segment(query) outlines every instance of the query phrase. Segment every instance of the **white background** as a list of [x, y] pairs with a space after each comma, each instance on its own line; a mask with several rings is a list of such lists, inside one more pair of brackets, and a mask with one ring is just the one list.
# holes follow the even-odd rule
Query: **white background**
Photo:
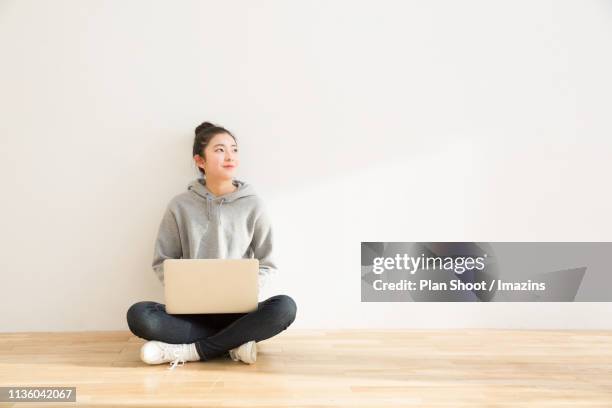
[[0, 331], [127, 330], [125, 312], [136, 300], [163, 300], [163, 289], [150, 267], [155, 236], [166, 203], [198, 175], [190, 158], [194, 127], [206, 119], [225, 126], [238, 137], [243, 163], [236, 178], [251, 182], [267, 203], [274, 226], [279, 275], [270, 292], [289, 293], [299, 305], [294, 328], [364, 327], [448, 328], [463, 327], [534, 328], [612, 328], [611, 303], [360, 303], [360, 241], [611, 241], [612, 104], [612, 4], [608, 1], [231, 1], [0, 1], [0, 180], [2, 196]]

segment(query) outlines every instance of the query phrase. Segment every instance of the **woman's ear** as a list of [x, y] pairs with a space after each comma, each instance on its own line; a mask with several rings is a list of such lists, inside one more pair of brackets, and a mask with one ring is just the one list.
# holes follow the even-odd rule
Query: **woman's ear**
[[202, 156], [198, 155], [194, 155], [194, 159], [196, 163], [196, 166], [204, 170], [205, 161]]

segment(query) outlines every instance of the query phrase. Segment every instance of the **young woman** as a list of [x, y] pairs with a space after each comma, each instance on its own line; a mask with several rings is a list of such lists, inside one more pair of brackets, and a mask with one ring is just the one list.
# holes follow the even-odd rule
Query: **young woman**
[[[233, 178], [240, 161], [236, 138], [224, 128], [205, 121], [196, 128], [193, 149], [193, 158], [202, 176], [190, 182], [186, 191], [174, 197], [167, 206], [159, 228], [154, 250], [152, 267], [159, 280], [164, 283], [163, 261], [167, 259], [192, 258], [199, 259], [222, 258], [259, 258], [259, 288], [263, 288], [277, 269], [272, 257], [273, 246], [271, 224], [262, 202], [250, 184]], [[251, 364], [255, 362], [257, 355], [256, 342], [272, 337], [284, 330], [294, 321], [297, 308], [293, 299], [286, 295], [277, 295], [259, 302], [257, 310], [249, 313], [171, 315], [166, 313], [165, 305], [152, 301], [141, 301], [132, 305], [127, 312], [128, 327], [135, 335], [149, 341], [142, 346], [140, 356], [145, 363], [156, 364], [171, 362], [171, 368], [188, 361], [205, 361], [221, 356], [228, 356], [233, 360]]]

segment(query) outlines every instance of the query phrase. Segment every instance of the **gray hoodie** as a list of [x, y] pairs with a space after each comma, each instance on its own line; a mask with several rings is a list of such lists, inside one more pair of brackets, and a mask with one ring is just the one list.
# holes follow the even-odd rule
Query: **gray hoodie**
[[175, 259], [209, 259], [213, 258], [228, 259], [255, 258], [259, 260], [259, 289], [263, 288], [273, 274], [277, 274], [277, 268], [272, 258], [272, 250], [273, 246], [271, 224], [262, 200], [257, 196], [252, 186], [243, 181], [233, 179], [232, 183], [239, 188], [236, 191], [219, 196], [214, 196], [205, 185], [205, 178], [198, 178], [187, 184], [187, 190], [171, 199], [167, 206], [160, 224], [154, 250], [152, 267], [159, 280], [164, 284], [163, 260], [168, 258]]

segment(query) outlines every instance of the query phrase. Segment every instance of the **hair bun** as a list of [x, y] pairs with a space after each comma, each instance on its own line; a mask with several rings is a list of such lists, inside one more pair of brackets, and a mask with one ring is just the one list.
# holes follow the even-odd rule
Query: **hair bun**
[[195, 128], [195, 132], [196, 136], [200, 131], [210, 128], [212, 128], [216, 127], [215, 125], [209, 122], [203, 122]]

